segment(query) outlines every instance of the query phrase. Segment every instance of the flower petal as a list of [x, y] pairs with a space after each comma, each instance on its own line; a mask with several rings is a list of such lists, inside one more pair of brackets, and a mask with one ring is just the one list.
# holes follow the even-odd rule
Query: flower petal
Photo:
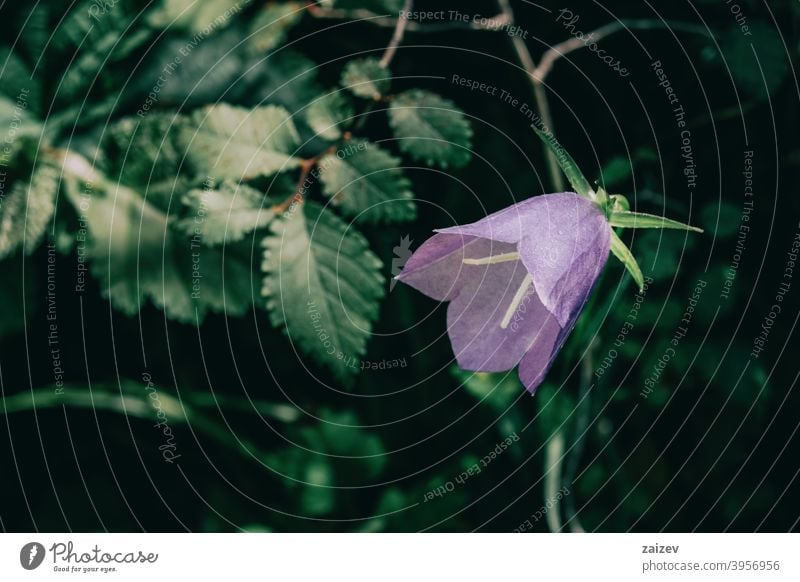
[[565, 329], [560, 327], [556, 319], [550, 313], [550, 319], [542, 326], [535, 342], [522, 359], [519, 366], [518, 373], [521, 381], [528, 391], [533, 394], [537, 388], [545, 378], [562, 346], [564, 340], [571, 330], [571, 326]]
[[463, 260], [467, 258], [479, 258], [516, 250], [514, 245], [507, 244], [470, 236], [463, 236], [459, 234], [436, 234], [425, 242], [410, 258], [396, 279], [413, 287], [428, 296], [439, 301], [450, 300], [455, 297], [467, 278], [474, 277], [478, 271], [472, 266], [464, 265]]
[[558, 213], [561, 209], [572, 203], [573, 199], [578, 198], [589, 204], [595, 205], [574, 193], [566, 193], [550, 194], [532, 197], [489, 215], [480, 220], [470, 224], [438, 229], [435, 232], [485, 238], [508, 243], [518, 243], [523, 237], [537, 233], [540, 222], [549, 214], [554, 212]]
[[516, 366], [535, 343], [541, 342], [544, 348], [548, 339], [541, 336], [540, 331], [547, 320], [556, 321], [539, 300], [532, 285], [511, 314], [505, 327], [501, 325], [520, 287], [528, 273], [521, 261], [516, 260], [495, 264], [469, 266], [471, 273], [448, 307], [447, 317], [449, 334], [454, 353], [460, 367], [467, 370], [492, 372], [508, 370]]
[[533, 278], [533, 282], [543, 304], [555, 316], [562, 328], [568, 328], [570, 322], [582, 307], [608, 258], [611, 232], [603, 212], [592, 202], [573, 194], [560, 194], [540, 197], [545, 200], [546, 208], [540, 208], [536, 222], [536, 232], [527, 234], [519, 243], [520, 256]]

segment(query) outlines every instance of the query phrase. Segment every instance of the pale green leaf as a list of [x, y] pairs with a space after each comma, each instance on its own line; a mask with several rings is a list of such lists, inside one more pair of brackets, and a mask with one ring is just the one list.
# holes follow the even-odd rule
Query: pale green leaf
[[183, 28], [193, 32], [202, 33], [206, 36], [218, 30], [225, 28], [237, 14], [239, 14], [247, 4], [241, 0], [161, 0], [160, 5], [149, 14], [148, 22], [151, 26], [170, 29]]
[[378, 100], [389, 91], [391, 80], [391, 74], [388, 68], [381, 67], [379, 60], [373, 57], [353, 60], [347, 63], [342, 74], [341, 85], [357, 96], [374, 100]]
[[244, 184], [239, 184], [232, 182], [225, 182], [218, 188], [191, 189], [183, 198], [183, 202], [188, 208], [188, 216], [176, 222], [176, 227], [194, 240], [204, 245], [214, 245], [239, 241], [255, 229], [266, 226], [274, 217], [271, 204], [261, 192]]
[[380, 299], [384, 294], [381, 262], [370, 250], [362, 235], [335, 216], [332, 211], [310, 202], [295, 206], [281, 219], [272, 223], [273, 234], [265, 238], [263, 270], [265, 274], [263, 291], [272, 324], [284, 329], [290, 340], [299, 350], [330, 369], [341, 381], [346, 381], [359, 370], [355, 363], [364, 355], [372, 324], [378, 316]]
[[546, 132], [533, 125], [532, 127], [544, 144], [548, 147], [555, 157], [559, 166], [576, 192], [581, 195], [590, 199], [594, 197], [594, 192], [589, 182], [581, 172], [576, 163], [566, 150], [561, 145], [550, 132]]
[[225, 104], [216, 104], [195, 112], [190, 126], [181, 131], [181, 142], [192, 164], [198, 173], [218, 180], [229, 179], [236, 181], [251, 179], [260, 176], [268, 176], [277, 172], [297, 167], [301, 160], [292, 156], [299, 144], [300, 138], [288, 112], [283, 108], [275, 106], [262, 106], [250, 110]]
[[381, 15], [391, 15], [396, 16], [403, 7], [403, 0], [327, 0], [329, 4], [339, 9], [350, 10], [365, 9]]
[[[57, 168], [43, 163], [32, 174], [29, 179], [21, 178], [16, 179], [4, 196], [0, 196], [0, 260], [22, 248], [28, 254], [34, 251], [41, 241], [51, 220], [55, 207], [55, 200], [59, 185], [59, 172]], [[3, 176], [0, 180], [7, 179]]]
[[685, 230], [702, 233], [702, 229], [681, 223], [667, 218], [644, 213], [640, 213], [628, 211], [619, 210], [612, 211], [609, 217], [609, 224], [614, 227], [631, 228], [647, 228], [670, 229]]
[[190, 187], [188, 179], [181, 175], [181, 170], [185, 171], [184, 151], [177, 138], [180, 131], [189, 125], [186, 117], [178, 115], [154, 112], [142, 119], [138, 117], [125, 118], [114, 124], [107, 133], [103, 145], [110, 175], [145, 195], [146, 199], [164, 209], [168, 208], [172, 197], [180, 198]]
[[333, 92], [318, 98], [309, 105], [305, 111], [306, 122], [319, 136], [329, 140], [335, 140], [342, 136], [342, 130], [350, 125], [355, 111], [351, 102], [342, 92]]
[[277, 2], [268, 4], [260, 9], [253, 19], [250, 26], [250, 35], [247, 41], [248, 50], [251, 54], [262, 56], [283, 43], [288, 33], [301, 19], [305, 11], [303, 4], [299, 2]]
[[209, 311], [224, 313], [228, 315], [242, 315], [252, 303], [254, 280], [248, 246], [239, 247], [210, 248], [193, 241], [183, 233], [171, 228], [166, 214], [148, 202], [135, 190], [123, 185], [115, 185], [103, 180], [104, 189], [92, 188], [74, 181], [67, 189], [68, 196], [76, 210], [84, 217], [88, 232], [77, 237], [77, 253], [84, 253], [90, 260], [92, 274], [98, 278], [103, 295], [109, 299], [115, 308], [129, 315], [135, 315], [148, 299], [171, 318], [184, 323], [201, 322]]
[[32, 78], [30, 69], [16, 53], [7, 48], [0, 48], [0, 94], [5, 95], [10, 101], [24, 105], [25, 109], [35, 115], [38, 112], [41, 98], [39, 78]]
[[388, 222], [412, 220], [416, 217], [416, 209], [410, 187], [410, 182], [399, 167], [399, 160], [376, 145], [363, 140], [353, 140], [337, 152], [323, 156], [319, 162], [320, 178], [324, 193], [332, 198], [332, 203], [348, 216], [358, 217], [366, 222]]
[[25, 97], [13, 100], [0, 96], [0, 148], [0, 170], [7, 168], [12, 168], [16, 165], [18, 156], [30, 160], [35, 159], [37, 150], [43, 144], [39, 144], [42, 128], [41, 124], [29, 111]]
[[431, 92], [422, 90], [412, 90], [400, 94], [392, 102], [389, 112], [389, 122], [398, 141], [398, 147], [413, 158], [432, 166], [449, 167], [461, 167], [467, 164], [471, 158], [472, 128], [461, 110], [451, 101]]
[[610, 250], [623, 264], [630, 273], [636, 283], [639, 290], [642, 291], [644, 284], [644, 278], [641, 270], [636, 260], [629, 249], [616, 233], [612, 229], [611, 234], [611, 245]]

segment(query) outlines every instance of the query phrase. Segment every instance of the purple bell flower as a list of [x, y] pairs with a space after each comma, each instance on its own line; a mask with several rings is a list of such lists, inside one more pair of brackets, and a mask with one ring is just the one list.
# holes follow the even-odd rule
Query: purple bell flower
[[599, 204], [573, 193], [567, 192], [539, 196], [522, 201], [471, 224], [438, 230], [412, 256], [397, 279], [436, 300], [449, 302], [447, 317], [448, 334], [459, 366], [466, 370], [488, 372], [506, 371], [519, 364], [519, 379], [533, 393], [545, 376], [568, 335], [608, 259], [611, 240], [611, 228]]

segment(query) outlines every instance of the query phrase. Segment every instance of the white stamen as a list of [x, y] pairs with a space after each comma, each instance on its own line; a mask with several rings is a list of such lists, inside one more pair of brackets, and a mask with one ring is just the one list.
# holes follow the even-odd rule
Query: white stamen
[[464, 259], [462, 263], [470, 265], [487, 265], [511, 261], [519, 259], [519, 252], [510, 252], [502, 254], [476, 259]]
[[516, 292], [508, 309], [500, 325], [501, 329], [506, 329], [510, 323], [513, 316], [519, 306], [532, 283], [532, 275], [527, 274]]

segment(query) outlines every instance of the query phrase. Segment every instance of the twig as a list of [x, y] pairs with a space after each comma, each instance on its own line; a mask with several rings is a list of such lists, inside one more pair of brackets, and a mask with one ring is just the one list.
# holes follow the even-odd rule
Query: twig
[[399, 46], [402, 41], [408, 24], [408, 20], [407, 16], [413, 7], [413, 0], [405, 0], [400, 16], [395, 27], [393, 35], [387, 48], [380, 62], [381, 68], [387, 68], [391, 62]]
[[[532, 83], [535, 98], [541, 119], [546, 129], [555, 134], [553, 121], [546, 93], [543, 86], [543, 80], [537, 73], [537, 67], [524, 41], [521, 37], [515, 35], [510, 37], [514, 48], [520, 62], [529, 76]], [[556, 156], [550, 149], [543, 145], [548, 163], [548, 169], [552, 186], [558, 191], [564, 191], [564, 182]], [[510, 26], [515, 22], [513, 9], [509, 0], [498, 0], [500, 10], [505, 16]]]
[[665, 28], [707, 35], [711, 34], [705, 27], [677, 22], [666, 22], [658, 20], [640, 19], [642, 20], [624, 20], [612, 22], [602, 26], [591, 32], [582, 38], [574, 37], [553, 46], [546, 51], [534, 71], [535, 77], [539, 79], [540, 84], [546, 78], [556, 60], [571, 52], [597, 42], [604, 38], [622, 30], [631, 29], [643, 30]]
[[301, 171], [296, 187], [292, 195], [279, 204], [273, 206], [271, 209], [275, 214], [283, 214], [293, 203], [303, 203], [306, 189], [305, 184], [311, 171], [318, 161], [322, 154], [310, 158], [303, 160], [300, 167]]
[[[658, 20], [631, 20], [629, 21], [618, 21], [607, 24], [591, 32], [580, 39], [575, 37], [552, 46], [543, 55], [537, 66], [522, 38], [514, 35], [511, 39], [519, 60], [530, 79], [540, 116], [546, 129], [555, 134], [553, 121], [545, 88], [544, 83], [556, 60], [563, 56], [619, 31], [627, 29], [653, 29], [667, 27], [671, 29], [708, 35], [709, 31], [702, 27], [689, 24], [665, 22]], [[552, 184], [558, 192], [564, 189], [564, 181], [555, 154], [543, 144], [548, 162], [548, 168]], [[513, 10], [510, 0], [498, 0], [498, 5], [510, 24], [515, 23]]]
[[[322, 19], [353, 20], [364, 21], [376, 26], [388, 28], [395, 28], [401, 19], [380, 14], [367, 9], [354, 9], [350, 10], [331, 8], [322, 8], [314, 3], [309, 3], [306, 7], [309, 14], [315, 18]], [[433, 33], [451, 30], [500, 31], [504, 30], [498, 26], [490, 26], [488, 22], [495, 24], [505, 24], [505, 15], [499, 14], [487, 20], [486, 25], [480, 21], [449, 20], [445, 22], [431, 23], [422, 23], [414, 21], [407, 21], [406, 30], [415, 32], [428, 33]]]

